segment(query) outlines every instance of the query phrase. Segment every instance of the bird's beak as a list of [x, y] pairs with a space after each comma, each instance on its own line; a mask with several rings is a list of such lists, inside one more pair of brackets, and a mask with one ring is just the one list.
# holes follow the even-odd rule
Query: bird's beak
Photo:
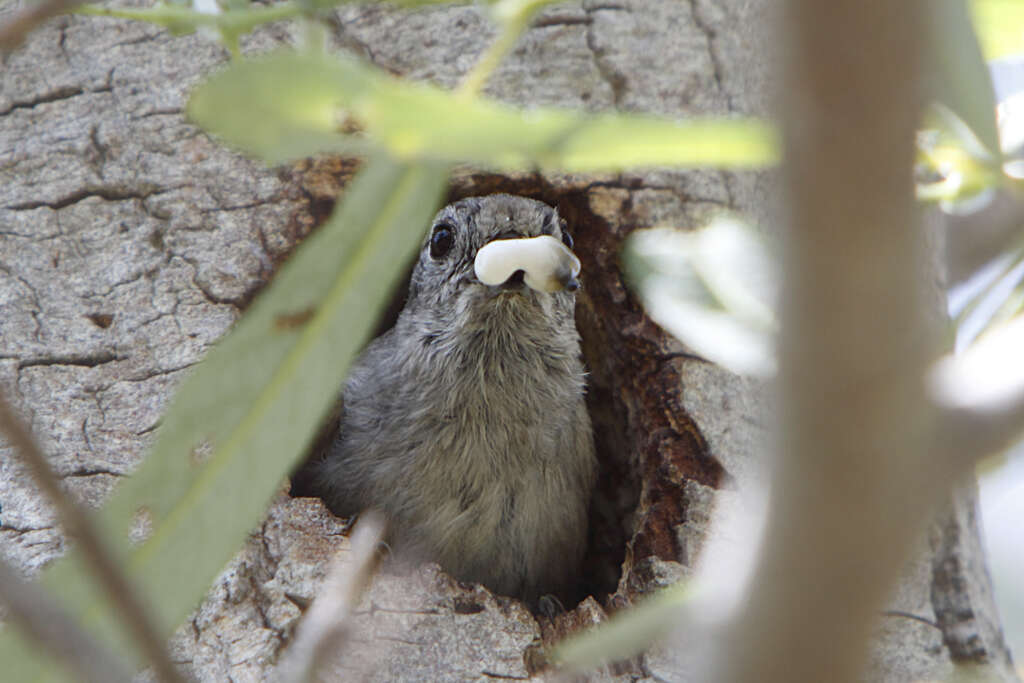
[[484, 285], [501, 285], [521, 271], [524, 283], [535, 290], [544, 292], [573, 291], [579, 288], [580, 260], [561, 241], [549, 235], [542, 235], [537, 237], [493, 240], [479, 249], [475, 258], [474, 267], [476, 276]]

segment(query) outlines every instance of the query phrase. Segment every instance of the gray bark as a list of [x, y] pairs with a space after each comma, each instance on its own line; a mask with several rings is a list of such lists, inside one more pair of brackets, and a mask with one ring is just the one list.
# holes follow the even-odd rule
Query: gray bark
[[[173, 37], [156, 27], [114, 20], [66, 16], [47, 24], [7, 61], [0, 80], [0, 382], [30, 421], [69, 492], [91, 505], [99, 505], [115, 483], [139, 462], [180, 377], [225, 332], [285, 256], [325, 216], [353, 165], [331, 158], [270, 170], [226, 150], [182, 119], [187, 92], [207, 72], [228, 60], [223, 49], [198, 37]], [[759, 424], [760, 388], [690, 356], [645, 318], [620, 281], [616, 251], [627, 231], [666, 222], [691, 229], [722, 208], [763, 216], [768, 184], [757, 174], [657, 171], [603, 177], [500, 175], [463, 171], [454, 181], [453, 196], [508, 190], [557, 203], [573, 228], [588, 280], [577, 315], [592, 380], [589, 402], [605, 472], [594, 514], [592, 583], [614, 593], [602, 606], [602, 594], [552, 623], [479, 587], [460, 586], [435, 567], [423, 567], [410, 578], [385, 573], [375, 581], [357, 619], [355, 641], [338, 665], [351, 672], [373, 671], [378, 680], [471, 680], [538, 673], [544, 644], [690, 572], [717, 498], [741, 495], [766, 442]], [[545, 12], [490, 81], [487, 93], [520, 105], [557, 104], [596, 110], [615, 108], [679, 115], [762, 112], [768, 61], [762, 42], [767, 19], [761, 2], [629, 0], [562, 5]], [[281, 497], [174, 642], [174, 655], [203, 680], [262, 680], [270, 674], [334, 553], [347, 547], [341, 526], [316, 500]], [[959, 662], [1008, 664], [978, 538], [973, 487], [965, 487], [919, 549], [878, 628], [870, 679], [898, 681], [948, 675]], [[456, 7], [410, 12], [355, 6], [338, 11], [334, 41], [399, 74], [452, 87], [471, 66], [494, 32], [474, 8]], [[31, 575], [63, 552], [63, 537], [6, 445], [0, 448], [0, 554]], [[684, 671], [663, 649], [606, 674], [634, 679], [681, 680]], [[246, 51], [262, 51], [288, 41], [286, 28], [270, 27], [243, 42]]]

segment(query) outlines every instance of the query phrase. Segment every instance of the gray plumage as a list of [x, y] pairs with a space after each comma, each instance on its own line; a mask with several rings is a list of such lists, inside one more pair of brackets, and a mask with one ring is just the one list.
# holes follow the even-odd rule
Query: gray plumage
[[[504, 285], [492, 287], [478, 283], [472, 266], [478, 248], [497, 238], [549, 235], [563, 238], [563, 225], [554, 209], [539, 202], [506, 194], [461, 200], [438, 212], [412, 275], [408, 299], [394, 327], [371, 343], [353, 367], [343, 393], [344, 408], [339, 431], [323, 460], [313, 464], [312, 485], [336, 514], [349, 515], [374, 506], [387, 516], [393, 546], [400, 555], [435, 560], [458, 579], [479, 582], [502, 594], [522, 597], [533, 604], [543, 594], [563, 594], [576, 578], [585, 546], [588, 505], [596, 469], [590, 420], [584, 405], [584, 371], [574, 319], [575, 294], [567, 290], [551, 294], [531, 290], [514, 277]], [[446, 254], [432, 254], [431, 238], [441, 225], [455, 236]]]

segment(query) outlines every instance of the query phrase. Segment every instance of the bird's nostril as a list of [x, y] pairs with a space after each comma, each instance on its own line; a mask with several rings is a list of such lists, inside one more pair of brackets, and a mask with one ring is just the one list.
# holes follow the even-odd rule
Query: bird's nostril
[[517, 285], [524, 284], [525, 272], [522, 268], [514, 272], [508, 279], [504, 284], [507, 285]]

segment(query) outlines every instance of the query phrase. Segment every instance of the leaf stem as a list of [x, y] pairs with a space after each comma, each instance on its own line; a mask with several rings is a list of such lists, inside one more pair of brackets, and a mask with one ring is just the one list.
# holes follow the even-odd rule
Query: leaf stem
[[487, 80], [507, 53], [512, 49], [536, 12], [554, 1], [552, 0], [501, 0], [493, 7], [493, 13], [500, 25], [499, 35], [483, 54], [456, 91], [458, 95], [465, 98], [471, 98], [481, 91]]

